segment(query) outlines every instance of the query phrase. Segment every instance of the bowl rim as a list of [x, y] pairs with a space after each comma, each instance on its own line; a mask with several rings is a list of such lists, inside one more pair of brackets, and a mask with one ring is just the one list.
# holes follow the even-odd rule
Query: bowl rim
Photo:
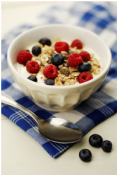
[[[91, 31], [83, 28], [83, 27], [76, 26], [72, 25], [60, 24], [49, 24], [51, 25], [46, 25], [35, 27], [32, 28], [22, 33], [15, 38], [10, 45], [8, 49], [7, 55], [7, 59], [9, 67], [14, 71], [14, 73], [22, 79], [22, 81], [26, 81], [26, 83], [30, 84], [32, 86], [40, 87], [40, 86], [44, 88], [57, 89], [69, 89], [78, 87], [87, 86], [87, 85], [92, 83], [99, 79], [100, 78], [108, 72], [111, 64], [112, 58], [111, 52], [109, 48], [103, 40], [98, 35]], [[84, 83], [74, 85], [66, 86], [51, 86], [47, 85], [43, 84], [36, 83], [27, 79], [18, 73], [18, 72], [13, 65], [10, 60], [10, 54], [12, 46], [18, 39], [24, 35], [25, 37], [25, 34], [34, 30], [36, 30], [41, 28], [54, 27], [52, 26], [57, 27], [57, 26], [62, 27], [67, 27], [74, 28], [78, 29], [78, 28], [88, 32], [98, 38], [105, 46], [108, 51], [109, 57], [110, 58], [106, 67], [98, 76], [93, 79], [91, 79], [91, 80]]]

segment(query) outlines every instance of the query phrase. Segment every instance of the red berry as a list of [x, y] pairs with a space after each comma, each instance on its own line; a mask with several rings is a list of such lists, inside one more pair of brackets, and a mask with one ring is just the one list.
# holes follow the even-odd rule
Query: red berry
[[80, 74], [77, 79], [78, 79], [79, 84], [80, 83], [83, 83], [88, 81], [92, 79], [93, 79], [93, 77], [91, 73], [87, 72], [84, 72], [80, 73]]
[[77, 39], [76, 39], [72, 41], [71, 47], [77, 47], [77, 49], [82, 49], [83, 45], [81, 41]]
[[53, 79], [57, 77], [58, 73], [57, 68], [55, 65], [49, 65], [45, 67], [43, 71], [44, 76], [49, 79]]
[[75, 53], [71, 53], [68, 58], [68, 63], [70, 67], [75, 67], [82, 63], [82, 57]]
[[32, 56], [32, 54], [31, 53], [24, 50], [21, 50], [18, 54], [17, 58], [17, 62], [21, 64], [25, 64], [27, 61], [31, 60]]
[[81, 51], [79, 54], [82, 58], [84, 61], [89, 61], [90, 59], [90, 54], [86, 51]]
[[55, 50], [59, 53], [61, 53], [61, 51], [64, 51], [68, 52], [69, 51], [69, 47], [68, 43], [64, 42], [56, 42], [55, 45]]
[[35, 61], [30, 61], [26, 64], [26, 68], [29, 73], [39, 73], [37, 72], [41, 69], [40, 68], [39, 64]]

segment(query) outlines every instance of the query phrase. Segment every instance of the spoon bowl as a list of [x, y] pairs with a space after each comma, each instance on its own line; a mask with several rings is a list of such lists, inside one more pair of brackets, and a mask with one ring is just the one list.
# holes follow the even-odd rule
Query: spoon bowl
[[64, 144], [73, 143], [78, 141], [81, 140], [82, 136], [82, 133], [76, 125], [64, 119], [58, 118], [48, 118], [50, 119], [43, 120], [39, 126], [39, 131], [42, 136], [43, 134], [43, 136], [51, 141]]
[[40, 118], [31, 111], [19, 104], [13, 100], [3, 95], [1, 95], [1, 102], [4, 104], [12, 106], [21, 110], [32, 117], [37, 123], [38, 125], [39, 132], [42, 136], [51, 141], [63, 144], [67, 144], [76, 142], [82, 139], [82, 131], [74, 124], [64, 119], [60, 118], [53, 118], [45, 119], [45, 120]]

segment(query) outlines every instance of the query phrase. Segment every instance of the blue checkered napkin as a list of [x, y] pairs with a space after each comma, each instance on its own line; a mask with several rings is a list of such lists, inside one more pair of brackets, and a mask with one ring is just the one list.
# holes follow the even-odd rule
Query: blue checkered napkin
[[[62, 2], [57, 5], [52, 7], [47, 10], [34, 21], [31, 24], [23, 25], [13, 30], [4, 37], [2, 41], [2, 92], [6, 94], [11, 98], [12, 98], [22, 105], [29, 109], [36, 114], [41, 117], [45, 119], [52, 117], [61, 117], [70, 120], [76, 124], [82, 131], [84, 135], [90, 130], [98, 124], [103, 121], [117, 112], [117, 12], [115, 7], [108, 2], [104, 2], [103, 5], [96, 4], [89, 2]], [[56, 23], [66, 24], [66, 20], [68, 25], [69, 24], [83, 27], [92, 31], [98, 34], [102, 38], [103, 38], [111, 50], [113, 60], [111, 66], [110, 70], [105, 80], [99, 90], [95, 93], [87, 100], [75, 109], [68, 112], [57, 113], [44, 110], [34, 104], [20, 89], [13, 79], [8, 68], [7, 61], [7, 50], [11, 42], [16, 36], [30, 28], [41, 25]], [[61, 154], [73, 145], [65, 145], [54, 143], [48, 141], [39, 134], [38, 130], [37, 125], [33, 119], [29, 116], [15, 108], [2, 105], [2, 113], [31, 136], [54, 158], [58, 157]]]

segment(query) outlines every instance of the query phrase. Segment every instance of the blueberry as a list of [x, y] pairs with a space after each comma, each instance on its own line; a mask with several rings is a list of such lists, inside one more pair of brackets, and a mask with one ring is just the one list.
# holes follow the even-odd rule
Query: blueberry
[[32, 49], [32, 51], [33, 55], [38, 56], [41, 52], [41, 47], [37, 46], [34, 46]]
[[101, 147], [102, 143], [103, 140], [101, 136], [97, 134], [94, 134], [90, 136], [89, 141], [90, 145], [94, 147], [98, 147], [97, 148]]
[[62, 64], [64, 60], [64, 56], [60, 54], [55, 54], [51, 57], [51, 61], [53, 65], [57, 66]]
[[112, 147], [112, 143], [110, 141], [106, 140], [102, 142], [102, 147], [103, 151], [107, 152], [111, 152]]
[[56, 83], [51, 79], [46, 79], [45, 82], [46, 85], [54, 85]]
[[91, 161], [92, 154], [90, 150], [86, 149], [83, 149], [79, 152], [79, 156], [82, 161], [87, 162]]
[[68, 53], [68, 57], [71, 53], [77, 53], [74, 51], [72, 51]]
[[37, 82], [37, 77], [32, 75], [27, 78], [28, 79], [32, 81]]
[[87, 62], [85, 62], [81, 63], [78, 67], [78, 71], [80, 72], [89, 71], [91, 69], [92, 65], [91, 64]]
[[50, 39], [46, 38], [43, 38], [39, 40], [39, 44], [40, 42], [43, 46], [46, 45], [50, 46], [51, 44], [51, 43]]

